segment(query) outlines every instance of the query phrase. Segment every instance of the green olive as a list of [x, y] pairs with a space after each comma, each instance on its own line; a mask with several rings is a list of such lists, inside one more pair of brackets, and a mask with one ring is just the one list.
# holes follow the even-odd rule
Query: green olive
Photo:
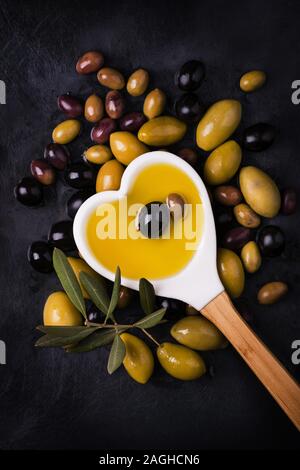
[[206, 151], [212, 150], [227, 140], [233, 133], [239, 125], [241, 118], [241, 104], [236, 100], [230, 99], [226, 99], [214, 103], [207, 111], [198, 124], [196, 132], [197, 146]]
[[162, 114], [164, 110], [166, 102], [166, 97], [165, 93], [161, 90], [157, 88], [148, 93], [147, 95], [144, 102], [143, 108], [143, 112], [145, 116], [149, 119], [152, 119]]
[[70, 119], [62, 122], [58, 125], [57, 125], [53, 131], [52, 136], [53, 141], [56, 143], [64, 145], [67, 144], [75, 139], [78, 135], [80, 131], [81, 127], [81, 125], [79, 121], [75, 119]]
[[254, 70], [246, 73], [241, 76], [240, 81], [240, 87], [242, 91], [247, 92], [251, 92], [256, 90], [263, 86], [266, 80], [266, 76], [265, 72], [258, 70]]
[[258, 214], [264, 217], [274, 218], [280, 210], [281, 200], [280, 193], [274, 181], [263, 171], [253, 166], [249, 166], [241, 169], [239, 177], [240, 188], [245, 199], [249, 206]]
[[236, 219], [239, 224], [245, 227], [250, 228], [256, 228], [260, 225], [261, 221], [260, 217], [246, 204], [242, 203], [234, 207], [234, 214]]
[[205, 162], [204, 169], [204, 178], [207, 183], [211, 185], [217, 185], [222, 184], [227, 182], [234, 176], [237, 171], [239, 167], [241, 162], [242, 154], [240, 146], [234, 141], [230, 140], [221, 145], [214, 150], [209, 156]]
[[95, 272], [90, 266], [88, 266], [86, 262], [82, 259], [77, 258], [73, 257], [68, 257], [68, 261], [71, 266], [76, 277], [80, 285], [84, 299], [90, 299], [90, 297], [86, 290], [83, 287], [81, 283], [79, 278], [80, 272], [84, 272], [88, 274], [92, 277], [96, 279], [101, 276]]
[[221, 332], [217, 329], [215, 325], [205, 318], [199, 315], [197, 316], [189, 316], [181, 319], [176, 323], [173, 326], [171, 330], [171, 334], [174, 339], [185, 346], [189, 347], [196, 350], [203, 351], [218, 349], [221, 349], [227, 346], [228, 342]]
[[43, 315], [44, 326], [80, 326], [83, 322], [83, 318], [81, 314], [70, 301], [66, 293], [60, 291], [50, 294], [44, 306]]
[[195, 380], [202, 376], [206, 371], [206, 366], [201, 356], [194, 351], [184, 346], [166, 342], [160, 345], [157, 350], [157, 356], [161, 365], [169, 375], [181, 380]]
[[253, 241], [249, 241], [246, 245], [244, 245], [241, 251], [241, 258], [243, 262], [245, 268], [247, 272], [252, 273], [256, 272], [260, 267], [262, 262], [262, 260], [260, 252], [257, 244]]
[[218, 270], [220, 278], [226, 290], [232, 298], [236, 298], [240, 296], [244, 290], [245, 276], [243, 266], [241, 261], [237, 254], [230, 250], [222, 248], [218, 250], [217, 263]]
[[149, 380], [153, 372], [154, 366], [154, 360], [153, 355], [149, 347], [139, 338], [129, 333], [124, 333], [120, 336], [126, 347], [126, 354], [124, 359], [123, 364], [127, 372], [133, 379], [139, 383], [144, 384]]
[[113, 154], [119, 162], [123, 163], [124, 165], [128, 165], [132, 161], [139, 156], [147, 152], [148, 148], [144, 144], [139, 141], [135, 135], [129, 132], [125, 131], [119, 131], [111, 134], [110, 137], [110, 146]]
[[129, 78], [127, 84], [127, 90], [130, 95], [135, 96], [139, 96], [146, 92], [149, 82], [149, 73], [145, 70], [141, 68], [132, 73]]
[[262, 304], [266, 305], [273, 304], [281, 299], [288, 292], [288, 288], [287, 284], [283, 282], [276, 281], [274, 282], [270, 282], [264, 285], [259, 291], [257, 296], [258, 300], [259, 303]]
[[112, 153], [109, 147], [105, 145], [98, 144], [90, 147], [84, 153], [84, 158], [91, 163], [97, 164], [101, 164], [105, 163], [111, 159], [112, 157]]
[[176, 118], [169, 116], [161, 116], [150, 120], [143, 125], [138, 132], [138, 136], [139, 140], [150, 146], [166, 146], [171, 145], [175, 143], [183, 138], [186, 132], [187, 128], [186, 124]]
[[99, 169], [96, 181], [96, 192], [106, 191], [111, 190], [117, 190], [120, 188], [121, 180], [124, 170], [123, 164], [114, 159], [107, 162]]

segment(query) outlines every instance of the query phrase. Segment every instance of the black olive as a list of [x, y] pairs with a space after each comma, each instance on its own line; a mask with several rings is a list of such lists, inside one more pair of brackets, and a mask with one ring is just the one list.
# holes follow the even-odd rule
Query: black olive
[[205, 76], [205, 68], [203, 63], [196, 60], [192, 60], [185, 63], [175, 75], [175, 82], [178, 87], [182, 90], [187, 91], [193, 91], [197, 89], [201, 84]]
[[168, 310], [165, 312], [170, 314], [175, 315], [179, 314], [184, 315], [185, 311], [185, 303], [179, 300], [170, 298], [160, 297], [156, 297], [156, 309], [165, 308]]
[[77, 189], [81, 189], [90, 187], [94, 185], [95, 181], [95, 177], [93, 169], [87, 165], [83, 163], [75, 163], [70, 165], [67, 169], [65, 173], [65, 180], [68, 185]]
[[193, 93], [186, 93], [177, 100], [175, 104], [175, 111], [178, 118], [187, 122], [192, 123], [198, 121], [204, 113], [204, 108], [203, 104], [199, 101], [198, 96]]
[[163, 233], [169, 225], [170, 221], [170, 212], [166, 203], [158, 202], [158, 201], [154, 201], [147, 204], [140, 209], [137, 216], [137, 227], [140, 232], [145, 236], [149, 238], [157, 238], [161, 237]]
[[85, 200], [86, 200], [93, 194], [92, 191], [86, 190], [80, 190], [72, 195], [69, 199], [67, 203], [67, 212], [68, 216], [73, 220], [78, 210]]
[[14, 193], [17, 200], [21, 203], [28, 206], [34, 206], [40, 204], [43, 198], [43, 192], [41, 184], [31, 177], [24, 177], [17, 185], [14, 189]]
[[96, 323], [103, 323], [103, 319], [104, 315], [93, 303], [88, 309], [87, 314], [87, 319], [89, 322]]
[[229, 230], [234, 219], [233, 212], [231, 208], [217, 205], [214, 209], [214, 220], [215, 218], [216, 228], [217, 232], [221, 234]]
[[281, 196], [281, 202], [282, 200], [281, 207], [281, 212], [286, 215], [290, 215], [294, 213], [295, 213], [297, 206], [297, 194], [295, 190], [291, 188], [287, 188], [282, 191]]
[[272, 125], [265, 123], [258, 123], [248, 128], [244, 131], [242, 143], [245, 149], [251, 151], [262, 151], [268, 148], [273, 142], [275, 138], [276, 134], [276, 129]]
[[280, 228], [272, 225], [268, 225], [270, 226], [263, 227], [260, 231], [258, 235], [258, 244], [262, 255], [271, 257], [275, 256], [279, 256], [283, 251], [285, 246], [285, 238], [283, 233]]
[[53, 248], [49, 246], [48, 242], [42, 241], [37, 241], [32, 243], [29, 247], [27, 255], [29, 262], [34, 269], [39, 272], [44, 273], [49, 273], [53, 271], [52, 256]]
[[65, 220], [66, 221], [61, 221], [53, 224], [49, 232], [48, 238], [48, 242], [53, 246], [58, 248], [64, 251], [70, 251], [76, 248], [75, 242], [73, 236], [73, 222]]
[[240, 250], [246, 243], [252, 239], [252, 232], [249, 228], [243, 227], [234, 227], [224, 234], [221, 244], [223, 247], [231, 250], [236, 251]]
[[68, 150], [63, 145], [56, 143], [51, 143], [46, 146], [46, 147], [44, 151], [44, 157], [47, 161], [50, 164], [55, 168], [59, 170], [64, 170], [66, 167], [68, 163], [70, 156]]

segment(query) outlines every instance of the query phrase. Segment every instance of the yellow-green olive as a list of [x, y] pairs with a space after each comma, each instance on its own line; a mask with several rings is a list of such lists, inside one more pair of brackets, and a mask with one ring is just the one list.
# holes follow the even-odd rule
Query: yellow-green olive
[[83, 296], [85, 299], [89, 299], [90, 297], [89, 295], [82, 285], [79, 278], [80, 272], [84, 272], [95, 278], [99, 277], [100, 275], [96, 273], [93, 269], [88, 266], [86, 262], [82, 259], [72, 257], [68, 257], [68, 261], [71, 266], [76, 277], [80, 285], [82, 292]]
[[145, 70], [141, 68], [132, 73], [129, 78], [127, 84], [127, 90], [130, 95], [135, 96], [139, 96], [146, 92], [149, 82], [149, 73]]
[[124, 359], [123, 364], [127, 372], [133, 379], [139, 383], [143, 384], [147, 383], [151, 376], [153, 372], [154, 366], [154, 360], [153, 355], [149, 347], [139, 338], [128, 333], [124, 333], [120, 336], [126, 347], [126, 354]]
[[201, 356], [194, 351], [184, 346], [167, 342], [160, 344], [157, 350], [157, 356], [161, 365], [169, 375], [181, 380], [195, 380], [202, 376], [206, 371], [206, 366]]
[[229, 295], [233, 298], [239, 297], [242, 293], [244, 289], [245, 277], [243, 266], [241, 261], [237, 254], [230, 250], [222, 248], [218, 250], [217, 263], [218, 271], [221, 281]]
[[81, 127], [81, 125], [79, 121], [74, 119], [70, 119], [62, 122], [58, 125], [57, 125], [53, 131], [52, 136], [53, 141], [56, 143], [64, 145], [67, 144], [75, 139], [78, 135], [80, 131]]
[[150, 146], [166, 146], [171, 145], [175, 143], [183, 138], [186, 132], [187, 128], [186, 124], [176, 118], [169, 116], [161, 116], [150, 120], [143, 125], [138, 132], [138, 136], [139, 140]]
[[266, 284], [262, 286], [258, 293], [257, 298], [259, 303], [264, 305], [273, 304], [281, 299], [288, 292], [288, 288], [287, 284], [283, 282], [275, 281], [276, 282], [271, 282]]
[[99, 170], [97, 175], [96, 184], [96, 192], [106, 191], [111, 190], [117, 190], [120, 188], [121, 180], [124, 170], [123, 166], [118, 160], [113, 159], [103, 164]]
[[242, 75], [240, 79], [240, 87], [242, 91], [247, 92], [251, 92], [256, 90], [263, 86], [266, 80], [266, 76], [265, 72], [258, 70], [252, 70]]
[[181, 319], [176, 323], [173, 326], [171, 330], [171, 334], [174, 339], [185, 346], [189, 347], [196, 350], [203, 351], [218, 349], [221, 349], [227, 346], [228, 342], [221, 332], [208, 320], [202, 316], [198, 315], [199, 316], [189, 316]]
[[89, 148], [84, 152], [84, 156], [86, 159], [88, 161], [95, 164], [101, 164], [105, 163], [111, 159], [112, 157], [112, 153], [109, 147], [108, 146], [99, 144], [100, 145], [94, 145]]
[[68, 298], [67, 294], [61, 291], [57, 291], [50, 294], [44, 306], [43, 315], [43, 321], [45, 326], [80, 326], [83, 322], [83, 318], [81, 314], [75, 307]]
[[207, 183], [211, 185], [217, 185], [222, 184], [227, 182], [234, 176], [237, 171], [239, 167], [241, 162], [242, 154], [240, 146], [234, 141], [230, 140], [221, 145], [214, 150], [209, 156], [205, 162], [204, 169], [204, 178]]
[[100, 69], [97, 74], [97, 78], [100, 84], [111, 89], [115, 90], [119, 90], [123, 89], [125, 85], [125, 81], [123, 75], [117, 70], [113, 68], [107, 67], [103, 67], [105, 68]]
[[281, 199], [279, 190], [274, 181], [263, 171], [253, 166], [249, 166], [241, 169], [239, 177], [240, 188], [245, 200], [252, 209], [258, 214], [264, 217], [274, 218], [279, 211], [281, 203]]
[[97, 122], [102, 119], [102, 118], [104, 114], [104, 107], [102, 99], [98, 96], [94, 94], [91, 94], [87, 99], [85, 103], [84, 114], [86, 120], [93, 123]]
[[161, 90], [157, 88], [148, 93], [147, 95], [144, 102], [143, 108], [143, 112], [145, 116], [149, 119], [152, 119], [159, 116], [163, 113], [166, 103], [166, 97], [165, 93]]
[[125, 131], [120, 131], [110, 134], [110, 144], [111, 150], [116, 159], [125, 165], [127, 165], [136, 158], [141, 155], [147, 152], [148, 148], [144, 144], [139, 141], [135, 135], [129, 132]]
[[196, 132], [197, 146], [206, 151], [210, 151], [220, 145], [228, 139], [239, 125], [241, 118], [241, 104], [236, 100], [230, 99], [226, 99], [214, 103], [207, 111], [198, 124]]
[[246, 204], [242, 203], [234, 207], [234, 214], [236, 219], [239, 224], [245, 227], [250, 228], [256, 228], [260, 225], [261, 221], [260, 217]]
[[260, 252], [257, 244], [253, 241], [249, 241], [246, 245], [244, 245], [241, 251], [241, 258], [243, 262], [245, 268], [247, 272], [252, 273], [256, 272], [260, 267], [262, 262], [262, 260]]

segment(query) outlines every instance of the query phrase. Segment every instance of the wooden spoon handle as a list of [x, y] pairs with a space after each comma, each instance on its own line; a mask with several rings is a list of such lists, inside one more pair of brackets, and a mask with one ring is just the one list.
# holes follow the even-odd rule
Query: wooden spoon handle
[[224, 291], [201, 310], [204, 316], [217, 326], [217, 327], [227, 338], [260, 380], [300, 432], [300, 387], [284, 367], [268, 349], [265, 344], [261, 341], [242, 318], [233, 305]]

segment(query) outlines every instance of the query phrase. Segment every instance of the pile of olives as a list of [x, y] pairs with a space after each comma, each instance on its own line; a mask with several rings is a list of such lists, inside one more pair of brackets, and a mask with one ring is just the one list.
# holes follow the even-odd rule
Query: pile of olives
[[[246, 273], [254, 273], [262, 266], [264, 257], [281, 256], [285, 247], [285, 236], [281, 229], [266, 219], [273, 219], [277, 214], [292, 215], [296, 209], [296, 191], [292, 188], [284, 188], [280, 192], [274, 180], [261, 169], [254, 166], [242, 166], [243, 151], [256, 152], [266, 151], [276, 139], [277, 131], [271, 123], [258, 122], [245, 129], [239, 144], [232, 136], [240, 124], [242, 113], [241, 103], [235, 99], [225, 99], [215, 102], [206, 110], [198, 93], [206, 77], [205, 65], [199, 60], [190, 60], [181, 66], [175, 76], [175, 83], [182, 93], [174, 102], [174, 117], [167, 112], [167, 96], [161, 88], [149, 89], [150, 79], [148, 71], [142, 68], [132, 71], [127, 80], [120, 71], [106, 65], [104, 55], [98, 51], [88, 51], [79, 58], [76, 64], [76, 72], [81, 75], [94, 74], [99, 84], [84, 100], [68, 92], [58, 97], [57, 106], [65, 117], [52, 131], [52, 141], [45, 146], [43, 157], [30, 161], [31, 176], [24, 176], [15, 187], [15, 198], [26, 206], [41, 206], [45, 187], [56, 184], [58, 172], [63, 172], [64, 183], [75, 190], [66, 204], [66, 220], [55, 221], [49, 230], [47, 241], [34, 241], [28, 249], [28, 259], [33, 268], [42, 273], [52, 272], [52, 251], [55, 246], [70, 254], [77, 254], [72, 231], [72, 222], [81, 204], [95, 192], [119, 189], [124, 170], [135, 158], [153, 148], [168, 148], [195, 168], [207, 185], [215, 216], [218, 244], [217, 264], [220, 277], [229, 295], [235, 300], [244, 292]], [[204, 362], [197, 352], [225, 347], [227, 342], [218, 330], [191, 306], [175, 300], [157, 298], [157, 305], [166, 307], [171, 318], [186, 313], [171, 329], [171, 336], [180, 344], [164, 343], [157, 348], [158, 359], [166, 371], [175, 377], [186, 380], [200, 377], [206, 370]], [[151, 350], [142, 340], [128, 333], [122, 333], [127, 352], [124, 365], [128, 373], [138, 382], [145, 383], [152, 374], [154, 361]], [[79, 325], [83, 320], [65, 294], [56, 291], [47, 300], [44, 311], [44, 325]], [[288, 290], [286, 283], [277, 281], [263, 285], [256, 296], [260, 304], [271, 304], [279, 300]], [[252, 70], [240, 77], [240, 91], [251, 94], [265, 85], [267, 76], [262, 70]], [[81, 162], [74, 162], [67, 145], [78, 137], [88, 125], [91, 144], [83, 153]], [[150, 202], [139, 216], [138, 225], [147, 237], [151, 230], [152, 217], [148, 209], [154, 202]], [[195, 139], [198, 149], [179, 145], [190, 127], [195, 129]], [[92, 272], [82, 259], [69, 256], [69, 260], [76, 275], [82, 270]], [[132, 292], [122, 286], [120, 293], [119, 308], [127, 308], [133, 296]], [[102, 315], [92, 303], [88, 310], [88, 322], [102, 322]], [[142, 109], [131, 110], [136, 97], [143, 97]], [[169, 209], [178, 195], [174, 194], [165, 202]], [[158, 219], [158, 237], [164, 229], [162, 220]]]

